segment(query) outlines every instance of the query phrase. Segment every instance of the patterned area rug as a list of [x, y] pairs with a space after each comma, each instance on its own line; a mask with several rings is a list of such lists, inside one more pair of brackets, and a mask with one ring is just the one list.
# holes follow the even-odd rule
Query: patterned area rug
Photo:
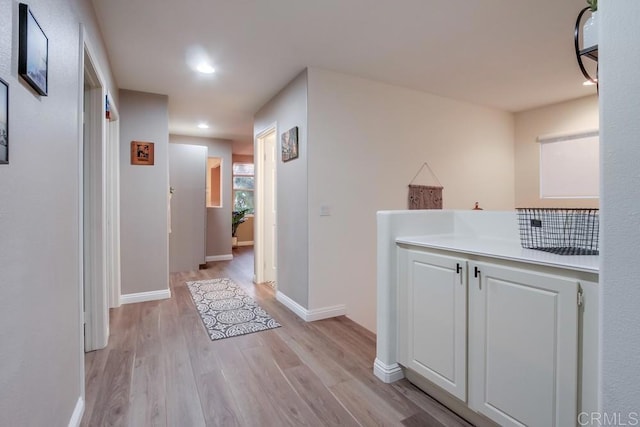
[[215, 279], [187, 282], [188, 287], [201, 318], [212, 340], [216, 340], [276, 328], [281, 326], [238, 286], [229, 278]]

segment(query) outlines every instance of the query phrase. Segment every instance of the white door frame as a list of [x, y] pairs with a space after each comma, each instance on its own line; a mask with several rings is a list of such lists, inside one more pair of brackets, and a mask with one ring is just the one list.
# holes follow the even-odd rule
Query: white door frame
[[110, 92], [106, 92], [110, 108], [110, 118], [106, 125], [107, 129], [106, 187], [107, 199], [107, 232], [106, 237], [107, 255], [106, 259], [107, 267], [107, 286], [109, 297], [109, 308], [115, 308], [120, 306], [121, 287], [120, 244], [120, 160], [119, 115], [117, 107]]
[[[109, 323], [106, 256], [108, 252], [106, 247], [107, 223], [106, 161], [107, 157], [106, 142], [105, 102], [107, 94], [105, 87], [105, 80], [97, 62], [95, 52], [87, 38], [85, 28], [80, 25], [79, 77], [79, 130], [78, 163], [79, 179], [79, 203], [78, 207], [79, 239], [80, 332], [81, 349], [88, 351], [103, 348], [107, 345], [109, 333]], [[88, 201], [85, 197], [85, 156], [88, 166]], [[85, 74], [91, 88], [85, 95]], [[85, 133], [88, 137], [89, 143], [85, 143]], [[89, 152], [85, 152], [85, 144]]]
[[266, 226], [264, 219], [264, 198], [265, 190], [264, 185], [265, 181], [264, 174], [264, 167], [266, 154], [263, 142], [267, 136], [273, 133], [276, 135], [276, 145], [277, 143], [277, 122], [275, 122], [256, 134], [254, 142], [254, 156], [256, 187], [256, 193], [254, 223], [254, 268], [255, 274], [254, 283], [263, 283], [265, 280], [265, 252], [269, 246], [264, 241], [264, 235]]

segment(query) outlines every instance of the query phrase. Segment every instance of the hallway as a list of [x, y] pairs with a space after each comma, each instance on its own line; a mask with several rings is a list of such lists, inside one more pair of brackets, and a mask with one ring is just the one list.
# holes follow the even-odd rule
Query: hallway
[[[463, 426], [467, 424], [404, 380], [385, 385], [372, 375], [372, 366], [375, 355], [375, 336], [345, 317], [306, 323], [275, 300], [273, 289], [266, 285], [253, 285], [253, 248], [246, 247], [235, 250], [233, 261], [208, 263], [208, 269], [195, 272], [171, 274], [171, 299], [122, 306], [111, 311], [110, 341], [108, 348], [86, 354], [86, 408], [82, 426], [268, 426], [335, 425]], [[277, 329], [215, 341], [209, 339], [186, 286], [185, 281], [229, 277], [244, 289], [283, 326]]]

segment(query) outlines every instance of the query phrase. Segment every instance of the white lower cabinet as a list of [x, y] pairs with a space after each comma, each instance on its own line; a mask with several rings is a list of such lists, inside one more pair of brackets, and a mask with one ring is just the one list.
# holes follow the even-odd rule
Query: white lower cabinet
[[503, 426], [575, 426], [579, 407], [579, 305], [580, 279], [537, 271], [535, 266], [517, 263], [492, 263], [408, 248], [398, 248], [398, 362], [457, 398], [468, 408]]
[[578, 282], [573, 279], [481, 262], [469, 262], [469, 407], [504, 426], [569, 426], [576, 425], [578, 389]]
[[407, 286], [400, 286], [400, 299], [405, 309], [399, 311], [399, 321], [403, 326], [399, 332], [399, 353], [400, 362], [461, 400], [466, 400], [467, 386], [467, 306], [466, 261], [460, 258], [429, 254], [421, 251], [409, 250], [402, 253], [406, 258], [403, 264], [407, 267], [401, 280]]

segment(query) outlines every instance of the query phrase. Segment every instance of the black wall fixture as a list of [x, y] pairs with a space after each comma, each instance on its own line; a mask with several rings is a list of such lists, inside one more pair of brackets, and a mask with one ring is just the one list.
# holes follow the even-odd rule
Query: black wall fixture
[[[581, 50], [580, 43], [580, 36], [584, 14], [591, 8], [586, 6], [579, 14], [576, 21], [574, 35], [574, 44], [577, 61], [580, 69], [585, 78], [598, 86], [598, 73], [597, 69], [598, 57], [598, 45], [591, 46]], [[587, 58], [596, 62], [596, 73], [595, 77], [591, 76], [584, 64], [583, 59]]]

